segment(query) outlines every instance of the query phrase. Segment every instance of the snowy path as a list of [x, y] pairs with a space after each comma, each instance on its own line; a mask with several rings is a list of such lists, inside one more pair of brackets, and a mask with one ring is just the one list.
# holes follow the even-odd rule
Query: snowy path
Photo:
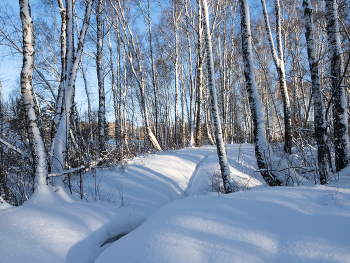
[[[187, 262], [350, 262], [350, 182], [348, 176], [350, 169], [342, 175], [345, 179], [332, 186], [312, 187], [267, 188], [261, 177], [255, 173], [256, 165], [253, 145], [243, 144], [227, 146], [231, 175], [240, 185], [253, 190], [227, 195], [210, 194], [203, 195], [210, 181], [209, 177], [219, 169], [215, 146], [205, 146], [199, 149], [186, 149], [149, 156], [135, 158], [122, 168], [97, 170], [96, 176], [90, 176], [84, 180], [84, 189], [89, 192], [89, 203], [80, 200], [61, 190], [54, 194], [47, 186], [39, 195], [35, 195], [21, 207], [11, 208], [0, 205], [0, 248], [1, 262], [11, 263], [24, 262], [32, 263], [49, 262], [87, 263], [95, 261], [99, 263], [114, 262], [148, 262], [152, 263]], [[102, 245], [106, 240], [127, 233], [128, 234], [112, 244]]]
[[[6, 209], [0, 205], [0, 248], [1, 262], [69, 262], [73, 263], [84, 262], [93, 262], [97, 257], [110, 244], [100, 247], [108, 238], [129, 232], [144, 222], [147, 218], [161, 207], [175, 200], [183, 198], [191, 177], [203, 158], [213, 151], [213, 147], [208, 146], [200, 149], [185, 149], [175, 152], [164, 153], [143, 157], [137, 157], [122, 168], [98, 170], [96, 176], [91, 176], [84, 181], [84, 189], [91, 192], [89, 203], [77, 199], [61, 190], [54, 194], [48, 187], [42, 191], [40, 196], [34, 196], [22, 206]], [[120, 207], [122, 201], [117, 189], [121, 189], [126, 207]], [[98, 193], [92, 193], [96, 184]], [[97, 198], [97, 203], [91, 200]], [[13, 248], [8, 250], [9, 245]]]

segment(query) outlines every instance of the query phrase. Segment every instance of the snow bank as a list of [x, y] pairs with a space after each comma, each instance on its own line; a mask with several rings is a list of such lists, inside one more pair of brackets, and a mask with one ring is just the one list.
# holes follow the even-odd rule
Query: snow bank
[[46, 263], [63, 262], [93, 262], [96, 258], [108, 245], [100, 247], [106, 239], [112, 236], [129, 232], [140, 225], [146, 219], [136, 213], [125, 208], [118, 209], [114, 206], [106, 204], [91, 204], [72, 198], [61, 191], [54, 193], [49, 186], [39, 186], [38, 191], [24, 204], [20, 207], [16, 207], [0, 211], [0, 248], [1, 262], [11, 263], [26, 262]]
[[140, 227], [116, 242], [103, 252], [95, 262], [99, 263], [116, 262], [168, 262], [316, 262], [350, 262], [350, 191], [346, 189], [339, 189], [320, 186], [312, 188], [304, 187], [288, 188], [284, 187], [272, 188], [263, 188], [226, 195], [211, 194], [207, 196], [193, 197], [174, 202], [160, 209], [155, 213]]

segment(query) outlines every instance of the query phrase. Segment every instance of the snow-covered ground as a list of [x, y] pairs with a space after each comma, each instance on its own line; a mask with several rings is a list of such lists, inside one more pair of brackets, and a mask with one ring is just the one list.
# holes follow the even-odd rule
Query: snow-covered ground
[[[50, 187], [42, 187], [22, 207], [12, 207], [0, 203], [0, 262], [119, 262], [350, 262], [350, 168], [344, 170], [339, 176], [340, 180], [332, 182], [325, 186], [267, 187], [256, 171], [253, 145], [247, 144], [241, 145], [228, 145], [227, 149], [232, 177], [240, 184], [244, 191], [227, 195], [208, 192], [219, 168], [215, 147], [207, 146], [197, 149], [188, 149], [149, 156], [137, 157], [122, 167], [100, 170], [84, 179], [84, 189], [89, 192], [88, 202], [80, 200], [63, 189], [53, 192]], [[129, 233], [113, 243], [104, 244], [108, 240]]]

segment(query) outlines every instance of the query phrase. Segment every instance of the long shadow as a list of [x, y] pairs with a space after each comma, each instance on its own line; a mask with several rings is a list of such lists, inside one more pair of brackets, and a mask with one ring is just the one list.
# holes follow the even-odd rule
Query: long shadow
[[175, 180], [169, 178], [165, 176], [160, 173], [146, 167], [140, 165], [136, 165], [136, 164], [132, 166], [137, 168], [143, 170], [156, 176], [170, 183], [175, 187], [181, 192], [185, 191], [180, 187], [179, 187], [178, 183], [174, 181]]

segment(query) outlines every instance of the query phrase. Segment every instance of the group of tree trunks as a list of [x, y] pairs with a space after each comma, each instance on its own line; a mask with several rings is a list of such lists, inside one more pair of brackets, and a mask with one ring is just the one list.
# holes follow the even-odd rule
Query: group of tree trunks
[[[98, 110], [97, 139], [99, 161], [103, 163], [107, 158], [106, 137], [107, 124], [106, 119], [106, 75], [110, 81], [115, 120], [114, 138], [119, 152], [130, 151], [127, 130], [134, 132], [134, 125], [143, 128], [142, 132], [155, 150], [168, 149], [172, 137], [172, 148], [202, 146], [205, 129], [208, 142], [216, 144], [225, 194], [239, 189], [231, 177], [224, 144], [235, 140], [240, 132], [239, 119], [245, 119], [245, 134], [250, 133], [255, 145], [255, 154], [260, 173], [269, 186], [288, 185], [286, 177], [278, 177], [272, 168], [270, 143], [271, 139], [270, 122], [276, 120], [283, 135], [284, 150], [287, 155], [291, 155], [295, 131], [300, 128], [297, 120], [296, 89], [298, 83], [303, 86], [302, 75], [298, 81], [298, 75], [302, 71], [299, 50], [293, 51], [288, 44], [283, 27], [290, 22], [282, 14], [279, 0], [274, 0], [273, 12], [269, 14], [276, 19], [271, 23], [265, 0], [261, 0], [262, 19], [253, 26], [261, 30], [260, 39], [266, 39], [265, 43], [253, 37], [248, 0], [239, 0], [231, 2], [197, 0], [195, 9], [191, 1], [180, 2], [172, 0], [169, 8], [158, 2], [162, 9], [162, 18], [158, 25], [152, 23], [151, 5], [155, 3], [139, 1], [89, 0], [81, 3], [85, 8], [83, 23], [79, 29], [76, 0], [56, 0], [60, 16], [59, 49], [60, 53], [57, 92], [50, 82], [47, 71], [34, 61], [34, 51], [39, 50], [35, 45], [33, 20], [31, 14], [29, 0], [20, 0], [20, 16], [22, 24], [22, 48], [1, 28], [1, 33], [10, 46], [24, 55], [21, 76], [21, 90], [29, 143], [34, 164], [35, 185], [46, 185], [48, 173], [60, 173], [70, 168], [69, 144], [74, 146], [79, 153], [79, 144], [85, 143], [90, 150], [94, 143], [91, 99], [89, 92], [87, 74], [83, 61], [85, 56], [93, 58], [96, 64], [98, 95]], [[317, 145], [318, 179], [321, 184], [327, 184], [329, 173], [333, 171], [330, 145], [327, 138], [334, 137], [335, 171], [339, 171], [349, 164], [349, 144], [346, 84], [349, 60], [345, 64], [339, 29], [338, 0], [325, 0], [324, 18], [327, 35], [327, 56], [330, 62], [329, 78], [330, 94], [326, 100], [320, 69], [321, 54], [316, 48], [314, 13], [311, 0], [303, 0], [305, 41], [311, 82], [310, 103], [304, 110], [306, 130], [312, 101], [314, 117], [314, 136]], [[51, 116], [52, 124], [48, 143], [39, 124], [38, 113], [39, 104], [33, 88], [33, 73], [34, 69], [52, 95], [54, 104]], [[89, 135], [87, 141], [77, 138], [82, 126], [73, 120], [78, 111], [75, 98], [75, 87], [79, 68], [82, 75], [87, 96]], [[268, 65], [267, 57], [271, 57], [277, 74], [277, 81], [283, 109], [280, 114], [270, 87], [269, 73], [274, 70]], [[146, 37], [134, 29], [131, 7], [137, 7], [143, 18]], [[130, 97], [135, 98], [138, 103], [142, 120], [134, 122], [135, 112], [132, 108], [132, 126], [128, 120], [127, 106], [135, 101], [127, 102]], [[238, 97], [235, 91], [243, 75], [245, 80], [241, 86], [242, 106], [249, 102], [250, 112], [238, 112]], [[86, 41], [95, 43], [95, 50], [92, 55], [83, 50]], [[240, 10], [240, 33], [235, 31], [236, 9]], [[0, 164], [2, 192], [6, 195], [6, 182], [4, 173]], [[285, 53], [292, 54], [292, 71], [287, 65]], [[293, 79], [292, 105], [289, 94], [290, 90], [288, 78]], [[242, 49], [237, 53], [236, 39], [240, 39]], [[239, 64], [240, 59], [243, 63], [240, 71], [235, 69]], [[96, 19], [91, 23], [90, 16], [93, 11]], [[267, 109], [273, 105], [275, 116]], [[0, 124], [4, 123], [0, 107]], [[137, 142], [141, 145], [141, 128]], [[90, 26], [96, 33], [95, 38], [90, 31]], [[332, 120], [328, 118], [330, 110], [333, 115]], [[350, 26], [343, 23], [344, 31]], [[264, 46], [268, 53], [260, 52]], [[152, 32], [152, 25], [156, 26], [156, 30]], [[283, 113], [283, 123], [279, 118]], [[259, 70], [254, 58], [258, 60]], [[314, 5], [321, 6], [316, 0]], [[168, 91], [173, 84], [174, 90]]]

